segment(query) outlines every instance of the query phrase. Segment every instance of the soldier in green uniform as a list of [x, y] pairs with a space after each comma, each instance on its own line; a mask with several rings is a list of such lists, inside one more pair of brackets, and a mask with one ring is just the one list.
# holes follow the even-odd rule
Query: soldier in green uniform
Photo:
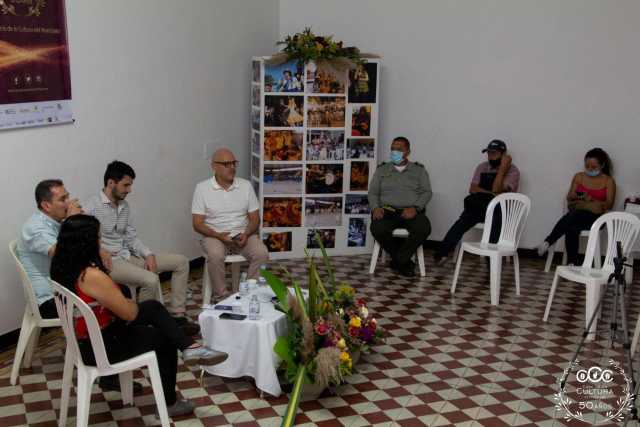
[[[376, 170], [369, 187], [368, 197], [372, 212], [371, 232], [376, 240], [392, 258], [391, 266], [401, 274], [407, 276], [413, 276], [415, 266], [411, 259], [419, 245], [423, 244], [431, 232], [431, 225], [425, 214], [426, 205], [430, 201], [432, 194], [429, 176], [423, 164], [407, 160], [410, 153], [410, 141], [404, 137], [397, 137], [392, 141], [390, 163], [382, 163]], [[393, 229], [402, 228], [409, 230], [409, 238], [397, 239], [392, 236]]]

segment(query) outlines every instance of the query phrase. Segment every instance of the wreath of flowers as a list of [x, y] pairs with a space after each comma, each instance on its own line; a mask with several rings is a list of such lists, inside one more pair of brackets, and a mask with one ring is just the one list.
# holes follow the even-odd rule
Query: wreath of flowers
[[284, 40], [278, 42], [277, 45], [283, 45], [282, 53], [286, 54], [288, 60], [296, 60], [301, 64], [312, 61], [316, 62], [326, 60], [346, 59], [351, 61], [356, 64], [360, 64], [365, 62], [358, 48], [354, 47], [344, 47], [342, 41], [334, 41], [332, 36], [319, 36], [313, 33], [311, 28], [307, 28], [302, 32], [286, 36]]

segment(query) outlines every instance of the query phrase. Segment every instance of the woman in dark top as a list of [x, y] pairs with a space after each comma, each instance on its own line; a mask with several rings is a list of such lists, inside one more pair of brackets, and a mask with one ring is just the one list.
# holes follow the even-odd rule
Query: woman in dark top
[[[162, 304], [154, 300], [137, 303], [123, 294], [120, 288], [108, 275], [99, 255], [100, 241], [100, 223], [94, 216], [80, 214], [69, 217], [62, 223], [51, 265], [51, 278], [76, 294], [92, 308], [102, 332], [105, 347], [110, 363], [116, 363], [149, 351], [155, 351], [158, 362], [167, 408], [170, 416], [186, 415], [193, 412], [194, 406], [190, 401], [177, 399], [175, 388], [177, 369], [177, 350], [181, 351], [185, 364], [215, 365], [227, 359], [227, 354], [214, 351], [195, 342], [178, 328], [173, 318]], [[84, 363], [95, 366], [93, 350], [87, 334], [86, 324], [80, 316], [75, 322], [76, 334]]]
[[577, 265], [578, 261], [579, 238], [581, 231], [588, 230], [598, 217], [612, 209], [615, 200], [616, 190], [616, 184], [611, 175], [612, 171], [611, 161], [607, 153], [599, 148], [594, 148], [586, 153], [584, 160], [584, 171], [579, 172], [574, 175], [567, 197], [569, 211], [558, 221], [552, 231], [538, 247], [538, 253], [541, 257], [564, 234], [568, 264]]

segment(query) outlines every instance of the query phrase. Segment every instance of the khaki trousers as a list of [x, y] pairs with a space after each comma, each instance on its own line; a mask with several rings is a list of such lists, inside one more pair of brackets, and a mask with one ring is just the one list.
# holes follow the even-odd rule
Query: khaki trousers
[[[208, 273], [213, 289], [213, 295], [218, 298], [224, 296], [227, 292], [227, 287], [225, 281], [225, 266], [224, 259], [229, 251], [223, 242], [215, 238], [205, 237], [201, 243], [204, 251], [207, 256]], [[254, 234], [248, 237], [245, 247], [236, 251], [230, 253], [238, 253], [245, 257], [249, 262], [248, 278], [253, 279], [257, 279], [259, 275], [259, 269], [262, 264], [266, 264], [268, 260], [268, 252], [266, 247], [256, 234]]]
[[132, 255], [128, 260], [117, 258], [113, 258], [113, 267], [110, 275], [113, 280], [118, 283], [141, 288], [138, 297], [139, 302], [151, 299], [158, 299], [158, 290], [160, 281], [158, 274], [164, 272], [172, 272], [171, 285], [171, 307], [174, 314], [179, 315], [183, 315], [186, 310], [186, 295], [188, 286], [189, 270], [189, 261], [185, 256], [177, 254], [159, 254], [154, 254], [156, 259], [157, 269], [156, 273], [146, 270], [144, 259]]

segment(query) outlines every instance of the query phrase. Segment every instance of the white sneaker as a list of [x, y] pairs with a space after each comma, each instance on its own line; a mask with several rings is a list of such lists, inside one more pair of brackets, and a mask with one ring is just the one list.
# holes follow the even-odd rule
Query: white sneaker
[[546, 241], [544, 241], [537, 247], [537, 251], [539, 256], [542, 256], [548, 251], [549, 247], [549, 243]]

